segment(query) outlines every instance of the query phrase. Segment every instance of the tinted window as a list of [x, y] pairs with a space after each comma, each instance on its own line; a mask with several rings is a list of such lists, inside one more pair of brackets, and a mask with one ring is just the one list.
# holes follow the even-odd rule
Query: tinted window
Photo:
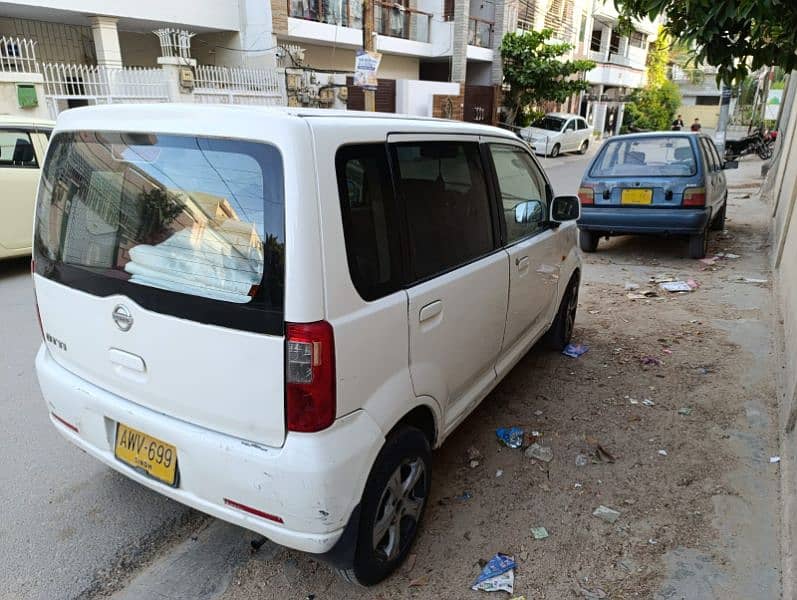
[[564, 125], [564, 119], [558, 117], [546, 116], [532, 123], [532, 127], [558, 132], [562, 130], [562, 126]]
[[373, 300], [399, 288], [399, 253], [396, 246], [397, 232], [390, 175], [384, 143], [343, 147], [337, 152], [336, 165], [344, 228], [347, 257], [350, 273], [355, 286], [364, 299]]
[[511, 243], [544, 230], [547, 222], [547, 207], [544, 180], [530, 156], [520, 148], [504, 145], [490, 145], [490, 151], [496, 172], [507, 234], [507, 242]]
[[575, 120], [571, 120], [569, 121], [568, 121], [566, 126], [565, 129], [567, 131], [573, 131], [576, 129], [576, 125]]
[[588, 129], [588, 126], [587, 122], [583, 119], [578, 119], [577, 121], [578, 129], [581, 130]]
[[0, 130], [0, 167], [34, 168], [38, 166], [32, 142], [29, 134], [22, 131], [4, 131]]
[[717, 170], [721, 170], [723, 168], [724, 162], [721, 158], [715, 144], [712, 140], [708, 138], [704, 138], [706, 145], [707, 150], [709, 151], [713, 158]]
[[696, 174], [696, 162], [690, 139], [686, 137], [667, 136], [622, 138], [610, 141], [604, 145], [590, 172], [591, 177], [604, 177], [649, 176], [653, 177], [670, 176], [690, 176]]
[[[250, 142], [164, 135], [79, 132], [55, 135], [44, 170], [38, 199], [35, 248], [37, 273], [98, 295], [124, 294], [148, 308], [196, 320], [258, 331], [281, 331], [282, 320], [284, 237], [283, 168], [279, 152], [272, 146]], [[226, 309], [231, 305], [246, 305], [246, 311]], [[269, 312], [272, 320], [263, 317], [255, 308]]]
[[700, 143], [703, 149], [706, 159], [706, 169], [710, 171], [714, 171], [718, 169], [719, 165], [715, 156], [710, 147], [708, 140], [704, 138], [700, 138]]
[[414, 278], [421, 279], [446, 271], [486, 254], [494, 248], [494, 238], [488, 194], [480, 157], [478, 144], [465, 142], [422, 142], [418, 143], [395, 144], [394, 148], [396, 164], [395, 174], [401, 200], [406, 208], [410, 255]]

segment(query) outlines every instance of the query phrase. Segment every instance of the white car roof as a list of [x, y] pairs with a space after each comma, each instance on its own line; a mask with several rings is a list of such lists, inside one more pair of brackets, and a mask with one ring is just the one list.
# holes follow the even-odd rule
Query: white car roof
[[0, 115], [0, 126], [13, 127], [31, 127], [48, 129], [52, 129], [55, 125], [54, 121], [45, 119], [30, 117], [23, 115]]
[[561, 118], [565, 119], [577, 117], [578, 118], [584, 118], [579, 115], [570, 113], [558, 112], [552, 112], [550, 113], [546, 113], [545, 117], [546, 116]]
[[[224, 135], [224, 128], [233, 125], [236, 130], [257, 124], [272, 127], [283, 125], [289, 128], [312, 126], [314, 119], [323, 119], [326, 124], [331, 120], [345, 129], [347, 124], [361, 126], [367, 124], [382, 129], [387, 133], [416, 132], [452, 133], [499, 136], [516, 139], [512, 132], [495, 127], [464, 122], [408, 115], [341, 110], [241, 105], [221, 105], [164, 103], [158, 104], [105, 105], [78, 108], [65, 111], [59, 115], [55, 130], [93, 130], [184, 133], [202, 135]], [[228, 135], [238, 137], [236, 131], [229, 131]]]

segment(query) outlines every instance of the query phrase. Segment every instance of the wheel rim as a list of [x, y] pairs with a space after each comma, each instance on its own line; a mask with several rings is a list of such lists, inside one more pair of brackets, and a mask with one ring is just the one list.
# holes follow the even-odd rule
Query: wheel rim
[[578, 299], [577, 289], [574, 284], [570, 291], [565, 309], [564, 322], [564, 329], [565, 339], [568, 340], [572, 337], [577, 309]]
[[582, 154], [587, 152], [586, 151], [588, 146], [588, 142], [584, 141], [581, 146], [580, 149], [580, 151]]
[[551, 151], [551, 157], [557, 157], [559, 153], [559, 146], [558, 144], [554, 146]]
[[378, 557], [386, 561], [394, 560], [412, 540], [426, 500], [427, 490], [427, 482], [425, 464], [420, 457], [403, 460], [388, 480], [379, 502], [373, 529], [373, 548]]

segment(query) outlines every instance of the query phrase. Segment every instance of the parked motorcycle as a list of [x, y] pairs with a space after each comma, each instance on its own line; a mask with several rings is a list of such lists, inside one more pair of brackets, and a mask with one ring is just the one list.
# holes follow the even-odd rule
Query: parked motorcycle
[[725, 161], [733, 161], [737, 160], [741, 157], [750, 154], [757, 154], [761, 159], [766, 160], [772, 157], [774, 141], [777, 134], [772, 135], [769, 131], [765, 132], [763, 128], [758, 128], [753, 134], [738, 140], [725, 140]]

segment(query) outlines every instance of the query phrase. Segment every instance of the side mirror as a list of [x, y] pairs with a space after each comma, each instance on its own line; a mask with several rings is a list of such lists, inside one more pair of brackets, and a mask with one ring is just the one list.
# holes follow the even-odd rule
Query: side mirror
[[738, 168], [738, 161], [734, 160], [727, 160], [729, 161], [725, 161], [722, 168], [726, 170], [729, 169], [734, 169]]
[[579, 219], [581, 215], [581, 208], [578, 196], [566, 195], [554, 197], [551, 204], [550, 215], [550, 221], [556, 223], [571, 221]]
[[544, 221], [542, 203], [537, 200], [528, 200], [530, 201], [521, 202], [515, 206], [515, 222], [519, 224], [525, 224]]

